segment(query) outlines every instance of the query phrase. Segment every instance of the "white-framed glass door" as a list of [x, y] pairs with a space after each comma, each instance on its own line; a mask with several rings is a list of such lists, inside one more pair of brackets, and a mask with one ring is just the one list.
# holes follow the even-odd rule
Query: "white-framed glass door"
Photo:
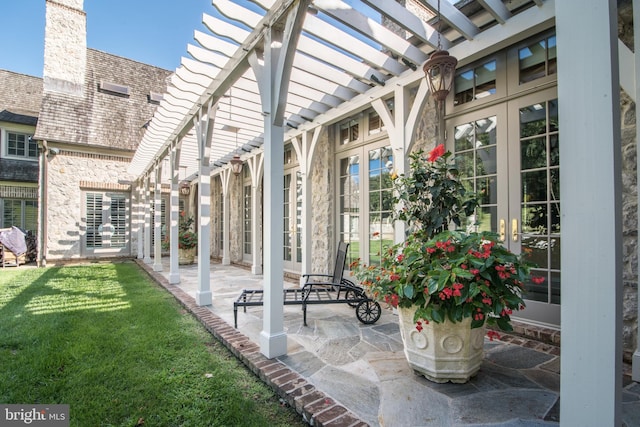
[[393, 153], [387, 141], [365, 146], [340, 153], [337, 159], [338, 170], [337, 211], [339, 240], [350, 244], [346, 265], [359, 258], [365, 264], [378, 263], [384, 247], [393, 244], [394, 233], [392, 217], [394, 207], [391, 175], [393, 171]]
[[526, 321], [555, 326], [560, 326], [560, 214], [557, 100], [556, 89], [552, 88], [447, 120], [447, 148], [454, 152], [456, 164], [467, 187], [479, 195], [480, 205], [475, 216], [466, 223], [467, 230], [490, 231], [498, 233], [505, 246], [515, 253], [525, 253], [528, 260], [536, 264], [532, 276], [545, 279], [542, 283], [530, 282], [525, 285], [526, 291], [525, 297], [527, 308], [513, 316]]

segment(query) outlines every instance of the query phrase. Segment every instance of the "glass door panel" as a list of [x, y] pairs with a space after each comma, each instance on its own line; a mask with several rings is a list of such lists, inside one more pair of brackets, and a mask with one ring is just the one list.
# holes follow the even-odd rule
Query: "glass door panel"
[[507, 107], [513, 116], [509, 124], [509, 134], [510, 148], [509, 158], [510, 170], [509, 174], [510, 192], [509, 199], [511, 227], [509, 238], [509, 247], [515, 252], [524, 254], [527, 260], [536, 265], [532, 270], [532, 279], [525, 284], [526, 309], [518, 313], [517, 317], [527, 320], [558, 326], [560, 322], [560, 306], [561, 300], [560, 289], [561, 271], [560, 248], [561, 241], [560, 216], [561, 205], [559, 179], [560, 161], [559, 156], [558, 102], [555, 88], [510, 101]]
[[360, 243], [360, 154], [354, 154], [339, 160], [339, 173], [338, 180], [339, 184], [338, 195], [339, 199], [338, 204], [339, 211], [338, 215], [339, 229], [339, 239], [344, 242], [350, 244], [349, 251], [346, 264], [348, 265], [359, 257]]
[[557, 99], [533, 104], [520, 108], [520, 145], [521, 235], [522, 250], [529, 260], [535, 263], [537, 267], [534, 271], [535, 276], [541, 278], [526, 284], [527, 296], [532, 300], [556, 304], [560, 304], [559, 284], [560, 274], [560, 205], [559, 182], [559, 143], [557, 123]]
[[454, 129], [455, 162], [466, 189], [479, 195], [480, 204], [475, 215], [467, 219], [466, 226], [467, 231], [498, 231], [497, 195], [497, 116], [494, 115], [458, 125]]
[[393, 211], [393, 192], [391, 174], [393, 170], [393, 157], [391, 147], [384, 147], [371, 150], [368, 154], [369, 162], [368, 166], [369, 220], [368, 250], [369, 256], [368, 264], [379, 264], [382, 251], [385, 246], [393, 245], [394, 233], [392, 217]]

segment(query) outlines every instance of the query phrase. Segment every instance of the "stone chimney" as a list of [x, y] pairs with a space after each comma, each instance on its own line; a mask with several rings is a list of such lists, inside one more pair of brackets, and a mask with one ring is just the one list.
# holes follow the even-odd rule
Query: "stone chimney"
[[86, 67], [86, 14], [83, 10], [83, 0], [46, 0], [46, 13], [43, 78], [45, 92], [53, 92], [64, 93], [76, 96], [83, 96]]

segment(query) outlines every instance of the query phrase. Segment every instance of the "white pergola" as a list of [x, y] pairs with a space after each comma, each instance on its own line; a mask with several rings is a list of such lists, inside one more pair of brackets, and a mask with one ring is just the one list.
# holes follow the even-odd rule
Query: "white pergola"
[[[309, 248], [311, 228], [309, 175], [318, 137], [324, 127], [365, 108], [373, 106], [387, 128], [397, 171], [404, 172], [417, 120], [429, 95], [421, 66], [439, 43], [464, 65], [555, 25], [558, 43], [558, 91], [560, 104], [562, 221], [562, 323], [561, 412], [563, 425], [587, 426], [620, 425], [621, 399], [621, 335], [622, 267], [619, 89], [621, 85], [634, 100], [640, 94], [638, 58], [618, 41], [616, 1], [599, 0], [585, 2], [578, 0], [480, 0], [460, 2], [459, 9], [447, 0], [441, 0], [441, 24], [435, 18], [439, 0], [419, 0], [411, 10], [392, 0], [213, 0], [218, 16], [202, 15], [208, 33], [198, 31], [174, 75], [130, 165], [144, 207], [139, 209], [139, 256], [160, 271], [160, 244], [151, 258], [149, 205], [153, 192], [155, 204], [155, 239], [160, 240], [160, 186], [163, 181], [171, 182], [171, 283], [178, 283], [177, 238], [179, 181], [184, 178], [197, 182], [199, 221], [197, 304], [212, 304], [209, 279], [210, 181], [213, 174], [221, 177], [227, 217], [231, 160], [237, 153], [249, 168], [254, 191], [264, 175], [264, 261], [254, 256], [254, 272], [259, 273], [263, 263], [265, 294], [261, 352], [270, 358], [286, 354], [286, 335], [283, 329], [282, 281], [283, 263], [281, 258], [283, 227], [281, 218], [284, 142], [291, 142], [298, 156], [303, 177], [303, 248]], [[636, 46], [640, 46], [640, 0], [634, 0]], [[303, 270], [310, 267], [310, 250], [304, 250]], [[229, 263], [227, 237], [222, 262]], [[640, 378], [640, 352], [636, 352], [638, 372], [635, 379]], [[410, 105], [409, 90], [416, 90], [415, 101]], [[394, 97], [393, 110], [384, 100]], [[389, 21], [397, 31], [379, 23]], [[398, 226], [397, 240], [405, 234]]]

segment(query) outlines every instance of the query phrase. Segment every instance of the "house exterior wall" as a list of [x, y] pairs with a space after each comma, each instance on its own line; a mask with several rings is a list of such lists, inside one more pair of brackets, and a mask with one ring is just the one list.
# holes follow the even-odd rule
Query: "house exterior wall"
[[336, 216], [334, 203], [336, 190], [334, 157], [335, 151], [333, 141], [333, 128], [325, 127], [320, 135], [312, 165], [311, 175], [312, 207], [312, 225], [311, 233], [312, 271], [302, 273], [310, 273], [325, 274], [332, 271], [337, 242], [335, 227]]
[[[84, 233], [84, 219], [81, 214], [84, 210], [84, 192], [93, 190], [103, 192], [116, 191], [120, 192], [124, 189], [117, 184], [119, 179], [131, 179], [126, 170], [131, 159], [124, 157], [86, 153], [81, 153], [61, 150], [59, 154], [50, 157], [47, 169], [48, 190], [47, 197], [46, 221], [48, 226], [46, 246], [47, 250], [46, 259], [52, 260], [87, 258], [82, 249], [82, 241]], [[132, 239], [126, 255], [131, 256], [137, 252], [137, 239]], [[130, 204], [129, 209], [129, 221], [130, 225], [133, 211]], [[131, 193], [126, 185], [126, 192], [130, 200]], [[85, 185], [81, 189], [81, 182], [90, 183]]]
[[637, 179], [636, 112], [635, 103], [622, 91], [621, 96], [621, 106], [622, 176], [623, 187], [622, 200], [623, 224], [623, 344], [627, 358], [634, 351], [637, 345], [638, 299], [638, 235], [637, 230], [638, 226], [637, 207]]
[[[623, 345], [625, 359], [629, 361], [638, 344], [637, 340], [638, 334], [638, 205], [637, 176], [636, 105], [625, 92], [621, 90], [621, 135], [623, 195], [622, 193], [623, 233]], [[627, 46], [633, 50], [633, 11], [630, 2], [619, 2], [618, 36]]]

